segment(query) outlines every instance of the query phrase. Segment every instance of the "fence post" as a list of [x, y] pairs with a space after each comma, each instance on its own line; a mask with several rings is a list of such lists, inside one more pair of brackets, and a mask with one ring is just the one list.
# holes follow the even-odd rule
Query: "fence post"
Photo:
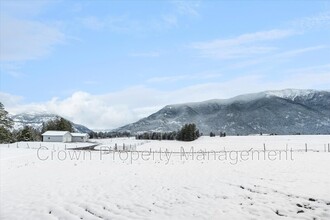
[[328, 145], [328, 152], [330, 152], [330, 142]]
[[305, 143], [305, 152], [307, 152], [307, 143]]
[[266, 152], [266, 146], [264, 142], [263, 146], [264, 148], [264, 152]]
[[18, 143], [17, 141], [17, 148], [19, 148]]

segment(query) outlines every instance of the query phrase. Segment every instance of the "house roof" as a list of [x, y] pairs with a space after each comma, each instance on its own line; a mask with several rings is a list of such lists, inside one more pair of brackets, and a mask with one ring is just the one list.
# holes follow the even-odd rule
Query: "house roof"
[[66, 131], [47, 131], [41, 135], [45, 136], [43, 135], [56, 136], [62, 136], [68, 133], [70, 134], [70, 132]]
[[72, 133], [70, 134], [74, 137], [84, 137], [88, 135], [87, 133]]

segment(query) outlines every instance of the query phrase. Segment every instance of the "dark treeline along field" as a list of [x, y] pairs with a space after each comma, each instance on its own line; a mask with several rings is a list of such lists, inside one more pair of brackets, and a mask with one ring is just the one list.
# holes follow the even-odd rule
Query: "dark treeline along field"
[[198, 139], [201, 135], [195, 124], [185, 124], [180, 130], [171, 132], [147, 132], [140, 134], [136, 135], [136, 139], [156, 140], [171, 140], [188, 141], [192, 141]]
[[[201, 136], [201, 135], [195, 124], [185, 124], [181, 129], [177, 131], [163, 132], [148, 132], [140, 133], [135, 135], [135, 138], [141, 140], [141, 139], [148, 140], [174, 140], [187, 141], [191, 141], [195, 140], [199, 137]], [[127, 137], [132, 137], [133, 135], [129, 132], [91, 132], [89, 137], [96, 139], [106, 138]]]

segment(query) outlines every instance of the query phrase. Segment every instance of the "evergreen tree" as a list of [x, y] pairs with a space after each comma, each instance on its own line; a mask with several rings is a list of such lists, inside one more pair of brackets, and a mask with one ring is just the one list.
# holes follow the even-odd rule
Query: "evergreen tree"
[[6, 129], [2, 126], [0, 126], [0, 143], [8, 143], [13, 142], [13, 140], [11, 132], [7, 129]]
[[8, 113], [5, 109], [3, 104], [0, 101], [0, 143], [5, 143], [12, 142], [13, 138], [11, 133], [10, 130], [13, 126], [13, 122], [11, 118], [9, 118]]
[[200, 137], [201, 136], [199, 130], [197, 129], [195, 133], [195, 135], [196, 139]]
[[16, 140], [19, 141], [41, 141], [41, 133], [37, 130], [30, 126], [23, 126], [25, 127], [21, 130], [17, 132], [16, 136]]
[[72, 124], [67, 120], [63, 118], [56, 118], [58, 119], [48, 121], [47, 123], [43, 123], [43, 127], [42, 132], [44, 132], [50, 130], [61, 131], [65, 131], [74, 132], [74, 130]]
[[224, 132], [220, 132], [220, 137], [226, 137], [226, 133]]
[[66, 131], [73, 132], [73, 128], [71, 123], [63, 118], [59, 118], [61, 119], [59, 120], [57, 125], [58, 125], [59, 130], [64, 131]]
[[0, 101], [0, 126], [6, 128], [4, 129], [8, 129], [8, 130], [12, 128], [13, 124], [13, 122], [11, 118], [9, 118], [8, 113], [5, 109], [3, 104]]
[[195, 124], [186, 124], [181, 128], [182, 129], [178, 131], [176, 139], [178, 140], [185, 141], [192, 141], [198, 138], [199, 136], [199, 132]]
[[18, 133], [17, 137], [17, 141], [30, 141], [34, 138], [32, 138], [32, 134], [28, 126], [24, 126], [24, 128]]

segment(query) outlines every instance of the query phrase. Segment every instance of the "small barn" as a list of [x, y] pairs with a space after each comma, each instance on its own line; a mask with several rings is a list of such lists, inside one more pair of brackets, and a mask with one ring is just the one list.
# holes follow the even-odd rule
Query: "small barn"
[[89, 135], [86, 133], [71, 133], [72, 137], [72, 142], [87, 142], [89, 138]]
[[46, 132], [42, 134], [44, 143], [45, 142], [72, 142], [72, 136], [70, 132], [66, 131], [46, 131]]

